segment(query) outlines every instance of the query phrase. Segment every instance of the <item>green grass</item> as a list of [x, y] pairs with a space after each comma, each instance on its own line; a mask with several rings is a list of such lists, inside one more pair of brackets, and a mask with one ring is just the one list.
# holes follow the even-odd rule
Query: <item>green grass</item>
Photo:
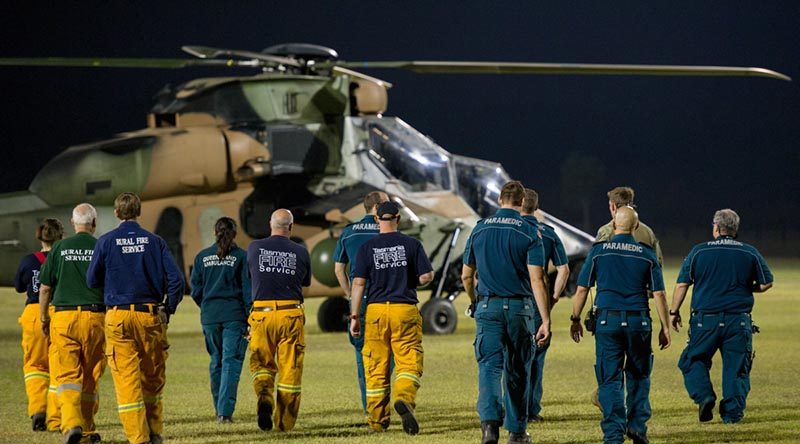
[[[456, 335], [424, 337], [425, 369], [416, 412], [421, 426], [421, 435], [407, 438], [395, 421], [387, 434], [371, 436], [362, 424], [352, 349], [344, 334], [321, 334], [315, 322], [319, 299], [308, 300], [307, 351], [305, 362], [302, 405], [296, 429], [288, 434], [260, 432], [255, 423], [255, 402], [248, 370], [244, 369], [234, 425], [221, 426], [214, 423], [207, 376], [208, 361], [199, 324], [199, 311], [191, 300], [184, 300], [170, 326], [170, 355], [167, 365], [167, 385], [164, 399], [166, 415], [165, 436], [170, 442], [229, 443], [292, 441], [300, 443], [377, 443], [447, 443], [480, 442], [479, 421], [475, 408], [477, 393], [477, 366], [473, 355], [474, 321], [463, 316], [466, 301], [462, 297], [456, 302], [460, 318]], [[722, 425], [717, 416], [712, 423], [698, 424], [696, 408], [686, 395], [676, 363], [687, 338], [685, 331], [673, 335], [673, 345], [666, 351], [656, 351], [651, 394], [653, 417], [649, 424], [651, 442], [701, 443], [720, 442], [800, 442], [800, 386], [796, 367], [800, 359], [797, 343], [798, 301], [795, 292], [800, 286], [800, 261], [773, 261], [776, 288], [758, 297], [753, 317], [763, 329], [754, 339], [757, 356], [751, 377], [752, 388], [744, 421], [736, 425]], [[594, 443], [602, 441], [598, 412], [587, 400], [595, 385], [593, 369], [594, 347], [591, 337], [577, 346], [568, 337], [570, 301], [565, 300], [554, 308], [553, 345], [548, 354], [545, 375], [544, 415], [546, 422], [528, 427], [536, 442], [565, 443]], [[22, 309], [23, 297], [6, 288], [0, 290], [0, 297], [7, 302], [0, 307], [0, 442], [61, 442], [55, 434], [30, 432], [22, 377], [20, 336], [17, 318]], [[98, 430], [106, 442], [125, 442], [116, 412], [112, 380], [107, 371], [102, 380]], [[711, 373], [719, 394], [720, 364], [718, 355]], [[674, 266], [667, 269], [665, 280], [673, 283], [677, 272]]]

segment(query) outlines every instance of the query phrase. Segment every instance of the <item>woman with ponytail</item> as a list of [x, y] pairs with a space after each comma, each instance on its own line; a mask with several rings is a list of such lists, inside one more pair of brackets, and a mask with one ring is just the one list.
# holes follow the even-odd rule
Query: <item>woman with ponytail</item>
[[214, 231], [216, 242], [196, 255], [191, 276], [191, 295], [200, 308], [201, 314], [201, 322], [207, 349], [211, 359], [209, 368], [211, 389], [216, 415], [217, 423], [231, 423], [236, 402], [237, 390], [247, 345], [247, 318], [252, 304], [250, 281], [245, 251], [237, 246], [234, 239], [237, 233], [236, 221], [228, 217], [223, 217], [215, 222]]
[[[19, 319], [22, 330], [23, 370], [28, 403], [27, 415], [31, 418], [33, 431], [58, 430], [60, 425], [60, 414], [56, 401], [55, 386], [50, 394], [51, 381], [50, 342], [48, 337], [43, 331], [39, 308], [39, 274], [41, 267], [54, 243], [63, 238], [63, 224], [57, 219], [48, 218], [43, 220], [36, 230], [36, 238], [41, 242], [41, 250], [23, 257], [14, 278], [14, 285], [17, 292], [25, 292], [27, 297], [24, 310]], [[55, 383], [55, 370], [52, 375], [53, 387]]]

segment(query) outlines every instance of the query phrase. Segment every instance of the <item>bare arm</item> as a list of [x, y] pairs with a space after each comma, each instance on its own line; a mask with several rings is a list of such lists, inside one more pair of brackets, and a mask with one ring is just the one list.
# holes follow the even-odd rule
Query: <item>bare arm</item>
[[432, 281], [434, 276], [434, 272], [430, 271], [419, 276], [419, 285], [422, 286], [426, 285]]
[[462, 267], [462, 273], [461, 278], [463, 286], [469, 298], [471, 303], [476, 303], [475, 286], [475, 280], [474, 278], [476, 270], [474, 265], [464, 264]]
[[52, 288], [47, 285], [41, 284], [39, 291], [39, 301], [40, 317], [42, 324], [42, 329], [45, 336], [49, 335], [49, 325], [50, 321], [49, 310], [50, 299], [51, 301]]
[[659, 342], [661, 350], [668, 348], [670, 345], [671, 341], [669, 329], [669, 318], [667, 308], [666, 295], [665, 291], [657, 291], [653, 292], [656, 309], [661, 325], [661, 330], [659, 334]]
[[677, 332], [682, 325], [682, 320], [679, 311], [684, 301], [688, 291], [689, 283], [678, 283], [674, 288], [670, 312], [676, 314], [670, 314], [670, 323], [675, 331]]
[[553, 297], [553, 304], [558, 301], [566, 286], [569, 276], [570, 272], [569, 265], [565, 264], [560, 266], [556, 267], [557, 273], [554, 285]]
[[575, 319], [571, 322], [570, 331], [570, 335], [574, 342], [579, 343], [583, 335], [583, 327], [580, 322], [580, 317], [586, 303], [589, 289], [588, 287], [578, 286], [576, 293], [573, 297], [573, 307], [571, 319]]
[[350, 331], [354, 337], [361, 337], [361, 328], [359, 316], [366, 280], [363, 278], [356, 277], [352, 282], [351, 303], [351, 307], [350, 320], [351, 318]]
[[537, 344], [541, 346], [546, 344], [550, 338], [550, 310], [549, 297], [545, 288], [543, 267], [534, 265], [527, 265], [531, 286], [537, 306], [539, 312], [542, 319], [542, 324], [536, 334], [536, 338]]
[[335, 262], [335, 267], [334, 271], [340, 286], [344, 292], [346, 297], [351, 298], [351, 288], [349, 278], [347, 274], [346, 269], [347, 263]]
[[771, 281], [770, 283], [764, 284], [760, 284], [756, 283], [753, 287], [752, 290], [753, 293], [762, 293], [772, 288], [773, 284]]

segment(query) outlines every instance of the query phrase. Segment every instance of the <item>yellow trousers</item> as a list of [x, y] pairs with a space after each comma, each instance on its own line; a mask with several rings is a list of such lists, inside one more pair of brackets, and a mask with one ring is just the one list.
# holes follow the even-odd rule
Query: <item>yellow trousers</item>
[[37, 413], [46, 413], [48, 430], [59, 430], [60, 416], [56, 394], [55, 380], [51, 381], [51, 369], [55, 375], [55, 362], [51, 363], [51, 357], [55, 358], [55, 349], [50, 346], [50, 338], [43, 334], [38, 303], [26, 305], [18, 321], [22, 328], [23, 371], [28, 403], [27, 413], [29, 417]]
[[166, 337], [166, 325], [162, 325], [155, 313], [155, 305], [147, 304], [152, 312], [141, 312], [130, 309], [109, 309], [105, 315], [106, 357], [114, 382], [118, 407], [118, 413], [127, 438], [133, 444], [149, 442], [151, 433], [161, 435], [163, 431], [163, 409], [161, 396], [165, 385], [165, 362], [168, 355], [167, 350], [169, 346]]
[[[304, 312], [298, 301], [254, 301], [254, 309], [248, 320], [251, 336], [249, 348], [251, 352], [250, 365], [255, 393], [259, 402], [266, 402], [273, 407], [275, 428], [280, 431], [290, 431], [294, 426], [299, 412], [303, 363], [305, 349], [304, 332], [305, 317]], [[273, 399], [274, 386], [277, 374], [277, 397]], [[258, 311], [259, 308], [268, 308], [270, 311]]]
[[104, 328], [104, 313], [77, 311], [55, 311], [51, 321], [51, 335], [52, 346], [56, 351], [59, 372], [55, 375], [58, 398], [61, 408], [61, 432], [65, 433], [72, 428], [81, 427], [85, 435], [95, 433], [94, 417], [99, 407], [98, 385], [106, 364], [104, 352], [105, 341]]
[[[405, 401], [413, 410], [416, 406], [415, 400], [423, 370], [422, 321], [419, 311], [415, 305], [396, 303], [372, 303], [367, 306], [365, 321], [362, 331], [365, 339], [362, 354], [365, 366], [368, 419], [369, 425], [377, 431], [388, 426], [390, 417], [389, 392], [396, 398]], [[390, 359], [393, 354], [395, 365], [395, 377], [393, 385], [390, 390]]]

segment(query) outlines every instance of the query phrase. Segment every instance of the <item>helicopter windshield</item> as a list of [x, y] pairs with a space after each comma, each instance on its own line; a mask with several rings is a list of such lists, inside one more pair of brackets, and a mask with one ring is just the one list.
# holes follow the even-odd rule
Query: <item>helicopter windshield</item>
[[370, 157], [386, 174], [399, 180], [406, 189], [413, 192], [450, 190], [453, 186], [450, 174], [450, 154], [426, 137], [398, 118], [381, 118], [377, 120], [367, 122], [369, 137]]
[[455, 155], [453, 156], [456, 169], [456, 174], [458, 182], [458, 193], [476, 212], [481, 217], [487, 217], [495, 213], [499, 206], [498, 201], [501, 187], [511, 179], [499, 163], [492, 162], [468, 157]]

